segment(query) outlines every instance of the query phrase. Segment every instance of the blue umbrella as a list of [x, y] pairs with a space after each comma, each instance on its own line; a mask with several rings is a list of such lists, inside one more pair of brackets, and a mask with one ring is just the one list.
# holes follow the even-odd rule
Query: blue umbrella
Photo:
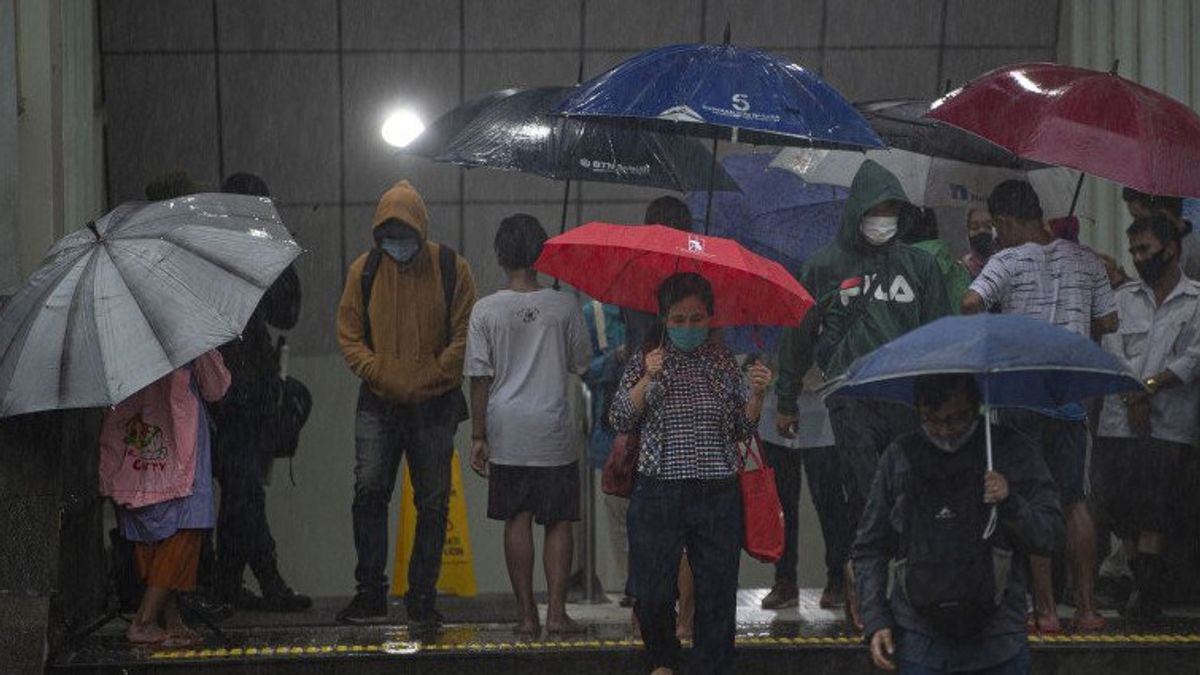
[[[755, 253], [780, 263], [794, 276], [798, 277], [803, 261], [836, 237], [847, 192], [845, 188], [807, 183], [791, 172], [770, 166], [777, 152], [732, 155], [720, 160], [725, 172], [741, 186], [741, 192], [719, 192], [714, 194], [712, 211], [708, 219], [698, 218], [692, 224], [694, 230], [733, 239]], [[777, 327], [732, 327], [725, 330], [726, 341], [735, 352], [743, 353], [774, 350], [782, 330]], [[706, 192], [690, 192], [686, 200], [694, 213], [702, 213]]]
[[[753, 144], [802, 146], [835, 149], [883, 148], [884, 144], [856, 108], [833, 87], [795, 63], [760, 50], [731, 45], [728, 25], [723, 44], [689, 44], [666, 46], [636, 55], [584, 84], [554, 111], [565, 116], [594, 117], [638, 125], [646, 129], [713, 139], [713, 157], [709, 170], [715, 172], [717, 143], [720, 139]], [[711, 186], [706, 219], [711, 207]]]
[[755, 144], [813, 146], [843, 149], [880, 148], [884, 144], [863, 117], [837, 90], [799, 65], [760, 50], [729, 45], [727, 31], [725, 44], [685, 44], [662, 47], [636, 55], [584, 84], [555, 110], [561, 115], [614, 118], [638, 121], [639, 125], [695, 136]]
[[[1057, 408], [1092, 397], [1143, 389], [1143, 385], [1118, 358], [1100, 349], [1092, 340], [1046, 322], [1021, 315], [978, 314], [943, 318], [912, 331], [855, 360], [829, 395], [884, 399], [913, 403], [916, 378], [936, 374], [966, 373], [975, 374], [983, 399], [985, 417], [991, 407]], [[989, 471], [992, 466], [990, 423], [987, 427], [987, 457]]]

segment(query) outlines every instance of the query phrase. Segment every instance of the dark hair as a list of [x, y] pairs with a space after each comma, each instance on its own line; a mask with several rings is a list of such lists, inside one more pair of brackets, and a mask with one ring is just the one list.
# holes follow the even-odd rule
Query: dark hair
[[714, 295], [710, 282], [702, 276], [693, 272], [677, 272], [664, 280], [660, 285], [657, 292], [660, 316], [665, 317], [671, 306], [689, 297], [697, 297], [704, 303], [709, 314], [714, 314]]
[[146, 198], [151, 201], [158, 201], [180, 197], [202, 191], [200, 187], [190, 176], [186, 171], [178, 170], [161, 175], [146, 185], [144, 190]]
[[222, 184], [222, 192], [265, 197], [271, 197], [268, 186], [262, 178], [254, 174], [242, 172], [230, 175]]
[[917, 407], [926, 407], [939, 408], [951, 399], [960, 394], [966, 394], [974, 408], [982, 401], [974, 375], [963, 373], [947, 374], [925, 375], [917, 378], [914, 387], [914, 399]]
[[523, 213], [517, 213], [502, 220], [494, 239], [494, 249], [500, 266], [510, 270], [531, 268], [539, 256], [548, 237], [540, 223], [534, 216]]
[[1171, 220], [1162, 214], [1156, 213], [1154, 215], [1138, 218], [1126, 229], [1127, 237], [1149, 231], [1164, 248], [1170, 243], [1180, 244], [1180, 233]]
[[1130, 187], [1123, 187], [1122, 192], [1122, 199], [1127, 203], [1137, 202], [1154, 211], [1163, 210], [1170, 214], [1177, 219], [1182, 217], [1183, 207], [1183, 199], [1178, 197], [1148, 194]]
[[692, 226], [692, 215], [687, 205], [681, 200], [672, 196], [662, 196], [652, 201], [647, 207], [644, 220], [646, 224], [659, 224], [679, 230], [690, 231]]
[[994, 188], [987, 200], [988, 210], [993, 217], [1000, 216], [1006, 216], [1015, 218], [1021, 221], [1040, 221], [1043, 217], [1043, 213], [1038, 195], [1029, 181], [1011, 179], [1001, 183]]
[[901, 241], [905, 243], [912, 244], [939, 238], [937, 218], [932, 208], [923, 209], [914, 205], [906, 203], [900, 209], [898, 228]]

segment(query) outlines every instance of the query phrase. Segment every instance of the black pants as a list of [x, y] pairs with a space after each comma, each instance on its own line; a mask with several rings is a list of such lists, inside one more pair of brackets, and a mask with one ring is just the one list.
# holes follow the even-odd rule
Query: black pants
[[811, 498], [817, 514], [825, 546], [826, 581], [831, 586], [840, 588], [844, 581], [844, 564], [848, 555], [848, 543], [846, 535], [846, 507], [835, 447], [793, 449], [764, 441], [765, 459], [775, 472], [776, 484], [785, 519], [785, 549], [782, 557], [775, 565], [775, 582], [796, 583], [799, 547], [798, 524], [803, 475], [806, 471]]
[[266, 515], [264, 486], [269, 464], [255, 425], [251, 419], [228, 418], [220, 427], [217, 437], [214, 470], [221, 488], [216, 535], [216, 585], [229, 590], [241, 582], [245, 567], [249, 565], [262, 585], [265, 570], [275, 567], [276, 546]]
[[914, 409], [899, 403], [843, 398], [832, 398], [827, 401], [840, 471], [846, 494], [847, 515], [846, 524], [847, 542], [853, 542], [859, 521], [876, 472], [879, 457], [896, 438], [919, 428], [919, 419]]
[[676, 603], [679, 562], [685, 544], [695, 581], [695, 622], [689, 674], [733, 673], [738, 575], [743, 530], [741, 494], [734, 478], [720, 481], [660, 480], [637, 477], [627, 516], [629, 544], [629, 592], [636, 598], [635, 609], [652, 669], [664, 666], [679, 671], [680, 642], [676, 636]]

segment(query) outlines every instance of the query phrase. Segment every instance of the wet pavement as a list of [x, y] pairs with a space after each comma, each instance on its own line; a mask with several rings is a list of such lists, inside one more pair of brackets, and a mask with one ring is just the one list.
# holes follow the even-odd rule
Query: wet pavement
[[[413, 635], [404, 624], [403, 606], [394, 600], [389, 624], [357, 627], [335, 624], [334, 617], [347, 598], [319, 598], [310, 611], [292, 614], [239, 613], [220, 626], [220, 635], [207, 630], [205, 644], [187, 649], [135, 648], [122, 637], [127, 623], [116, 618], [75, 647], [55, 657], [52, 668], [86, 672], [154, 672], [192, 668], [206, 672], [393, 672], [410, 670], [423, 673], [456, 672], [483, 667], [496, 672], [583, 673], [640, 671], [641, 645], [632, 632], [629, 610], [612, 603], [568, 605], [571, 616], [587, 627], [585, 635], [546, 635], [519, 641], [512, 630], [515, 607], [509, 595], [488, 595], [470, 599], [444, 598], [439, 603], [448, 623], [434, 635]], [[738, 627], [739, 673], [794, 672], [802, 662], [806, 672], [871, 672], [861, 639], [848, 630], [840, 612], [818, 608], [819, 589], [802, 590], [799, 606], [775, 612], [758, 607], [766, 588], [739, 591]], [[1200, 611], [1178, 610], [1155, 622], [1128, 622], [1109, 612], [1110, 624], [1102, 633], [1031, 636], [1037, 672], [1127, 672], [1130, 665], [1165, 673], [1200, 671]], [[1070, 617], [1069, 607], [1060, 615]]]

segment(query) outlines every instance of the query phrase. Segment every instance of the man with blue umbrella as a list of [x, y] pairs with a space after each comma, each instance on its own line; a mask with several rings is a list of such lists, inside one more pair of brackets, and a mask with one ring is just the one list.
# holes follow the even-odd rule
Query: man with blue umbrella
[[[901, 436], [883, 454], [851, 552], [872, 659], [876, 667], [908, 673], [979, 673], [1014, 674], [1031, 672], [1025, 625], [1028, 554], [1050, 554], [1062, 537], [1063, 524], [1057, 491], [1041, 457], [1028, 451], [1024, 437], [1010, 429], [998, 429], [989, 433], [979, 412], [982, 398], [974, 375], [963, 373], [917, 376], [913, 389], [921, 430]], [[986, 449], [990, 439], [995, 466], [990, 468]], [[994, 508], [998, 527], [988, 526]]]
[[[1118, 318], [1109, 279], [1098, 256], [1073, 242], [1053, 238], [1044, 226], [1040, 199], [1030, 183], [1011, 179], [997, 186], [988, 198], [988, 208], [996, 227], [1001, 250], [989, 260], [962, 300], [962, 313], [971, 314], [998, 308], [1004, 314], [1022, 314], [1095, 338], [1117, 330]], [[1005, 410], [1000, 422], [1021, 428], [1041, 448], [1062, 497], [1067, 522], [1068, 554], [1073, 579], [1076, 610], [1074, 623], [1076, 631], [1095, 631], [1103, 627], [1104, 619], [1096, 612], [1093, 592], [1096, 552], [1096, 532], [1087, 503], [1088, 430], [1085, 411], [1079, 403], [1049, 410]], [[1048, 634], [1061, 631], [1053, 589], [1050, 560], [1037, 556], [1032, 559], [1035, 613], [1030, 626]]]
[[[908, 200], [897, 178], [870, 159], [862, 164], [851, 186], [837, 239], [821, 249], [804, 264], [800, 280], [817, 302], [800, 327], [786, 330], [780, 346], [777, 429], [786, 438], [795, 436], [797, 417], [797, 399], [804, 377], [814, 360], [828, 381], [838, 377], [852, 361], [892, 339], [949, 313], [941, 271], [933, 257], [900, 241], [897, 237], [899, 211]], [[878, 456], [898, 436], [916, 428], [917, 422], [910, 408], [905, 405], [841, 399], [829, 403], [830, 416], [844, 485], [848, 496], [848, 537], [852, 537], [874, 475]], [[853, 579], [847, 579], [847, 614], [854, 625], [861, 627], [853, 591]]]

